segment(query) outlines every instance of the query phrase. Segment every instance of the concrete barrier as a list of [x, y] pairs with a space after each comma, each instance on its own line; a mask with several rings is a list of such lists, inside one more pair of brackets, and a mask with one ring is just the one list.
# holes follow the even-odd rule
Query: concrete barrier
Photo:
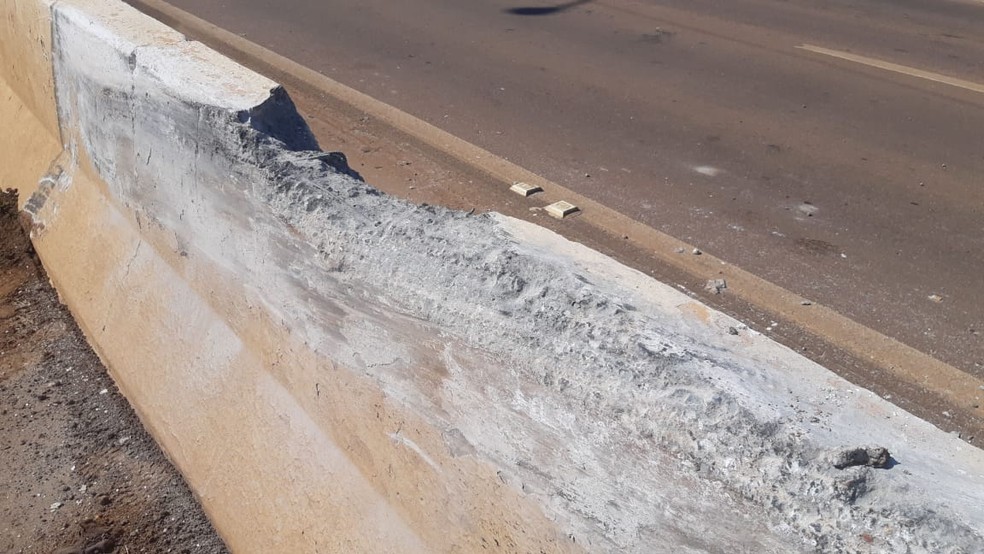
[[[237, 552], [632, 552], [730, 550], [785, 552], [802, 549], [921, 548], [936, 551], [980, 545], [984, 516], [984, 455], [680, 293], [545, 230], [499, 216], [474, 216], [390, 199], [332, 167], [281, 88], [116, 1], [4, 2], [0, 116], [21, 132], [0, 142], [1, 185], [18, 187], [38, 252], [58, 290], [142, 420], [182, 472], [229, 546]], [[835, 468], [831, 462], [845, 448], [875, 444], [887, 446], [903, 469]]]

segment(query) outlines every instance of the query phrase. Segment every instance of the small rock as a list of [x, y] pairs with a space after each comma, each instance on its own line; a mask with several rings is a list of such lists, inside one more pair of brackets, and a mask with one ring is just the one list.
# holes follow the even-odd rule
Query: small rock
[[722, 279], [714, 279], [707, 281], [705, 289], [714, 294], [720, 294], [723, 290], [727, 289], [727, 285], [726, 280]]
[[807, 300], [804, 300], [800, 302], [800, 305], [805, 306], [811, 306], [812, 304], [812, 302]]
[[681, 247], [680, 247], [675, 250], [676, 253], [681, 254], [685, 253], [685, 249]]
[[943, 299], [942, 297], [936, 294], [928, 295], [928, 299], [933, 302], [938, 303], [942, 303]]
[[888, 465], [890, 458], [890, 454], [888, 450], [882, 447], [869, 447], [865, 448], [855, 448], [843, 450], [835, 455], [833, 461], [833, 466], [837, 469], [844, 469], [850, 467], [861, 466], [865, 466], [877, 468], [884, 468]]
[[818, 212], [818, 208], [810, 203], [806, 202], [797, 207], [797, 210], [808, 217], [812, 217]]
[[62, 502], [56, 502], [50, 505], [50, 511], [53, 512], [57, 510], [64, 505], [63, 504]]
[[889, 463], [890, 459], [890, 455], [888, 450], [882, 447], [868, 448], [869, 466], [877, 468], [885, 468]]
[[701, 255], [702, 253], [702, 251], [696, 248], [695, 247], [692, 251], [692, 254], [695, 255]]
[[739, 331], [734, 327], [729, 327], [728, 329], [728, 333], [731, 335], [735, 335], [735, 336], [739, 335]]
[[107, 538], [89, 546], [83, 550], [83, 554], [109, 554], [115, 549], [116, 545], [113, 539]]

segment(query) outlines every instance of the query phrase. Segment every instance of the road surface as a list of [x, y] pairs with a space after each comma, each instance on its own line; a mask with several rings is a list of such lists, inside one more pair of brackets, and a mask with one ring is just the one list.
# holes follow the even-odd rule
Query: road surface
[[608, 206], [979, 377], [984, 370], [984, 4], [968, 0], [830, 1], [605, 0], [573, 2], [442, 0], [170, 0], [175, 5], [431, 123]]

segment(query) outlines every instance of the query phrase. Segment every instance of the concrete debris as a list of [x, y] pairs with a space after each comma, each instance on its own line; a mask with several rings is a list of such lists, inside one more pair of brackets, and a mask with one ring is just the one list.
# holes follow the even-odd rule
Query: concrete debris
[[705, 286], [706, 290], [716, 295], [720, 294], [727, 288], [727, 284], [725, 279], [711, 279], [713, 280], [708, 280]]
[[797, 207], [797, 210], [801, 213], [809, 217], [811, 217], [816, 214], [818, 210], [817, 207], [808, 202], [805, 202]]
[[855, 448], [847, 449], [835, 454], [832, 464], [836, 469], [844, 469], [857, 466], [864, 466], [878, 468], [886, 468], [891, 460], [891, 457], [888, 450], [883, 447], [867, 447], [865, 448]]
[[559, 201], [545, 207], [546, 212], [551, 216], [557, 219], [562, 219], [580, 211], [578, 207], [566, 201]]

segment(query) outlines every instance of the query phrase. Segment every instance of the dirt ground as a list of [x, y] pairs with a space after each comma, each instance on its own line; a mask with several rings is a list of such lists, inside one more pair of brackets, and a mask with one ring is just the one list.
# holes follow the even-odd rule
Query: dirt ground
[[125, 399], [120, 394], [50, 284], [18, 220], [15, 192], [0, 192], [0, 553], [133, 553], [144, 552], [215, 553], [227, 551], [188, 487], [143, 427]]

